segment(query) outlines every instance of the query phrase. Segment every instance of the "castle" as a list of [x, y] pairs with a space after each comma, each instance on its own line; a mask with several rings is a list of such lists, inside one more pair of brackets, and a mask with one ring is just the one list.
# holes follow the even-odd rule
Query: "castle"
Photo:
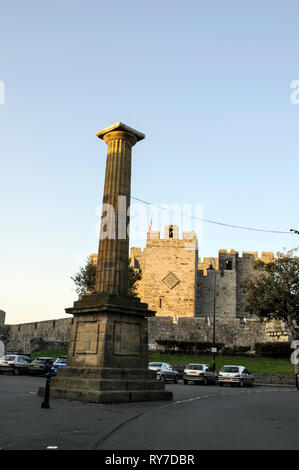
[[[137, 294], [141, 301], [147, 303], [150, 309], [156, 311], [156, 317], [148, 318], [148, 329], [149, 349], [153, 350], [157, 349], [156, 340], [169, 338], [184, 340], [212, 341], [214, 312], [216, 320], [215, 325], [217, 342], [222, 342], [227, 346], [253, 346], [256, 342], [277, 341], [288, 341], [288, 333], [284, 325], [279, 322], [263, 324], [253, 315], [249, 315], [244, 308], [245, 295], [241, 284], [247, 279], [255, 275], [254, 265], [257, 258], [270, 263], [274, 258], [273, 252], [262, 252], [260, 259], [257, 252], [243, 252], [241, 257], [235, 250], [220, 249], [217, 257], [199, 259], [196, 232], [184, 232], [180, 239], [178, 226], [168, 224], [165, 228], [163, 239], [158, 231], [148, 231], [145, 249], [134, 247], [130, 249], [130, 264], [136, 268], [141, 268], [142, 278], [137, 284]], [[69, 340], [72, 318], [68, 318], [16, 325], [5, 325], [5, 314], [0, 315], [0, 346], [6, 350], [18, 350], [28, 352], [41, 347], [45, 349], [66, 346]], [[94, 264], [97, 260], [97, 254], [91, 254], [89, 260]]]
[[[142, 272], [142, 279], [137, 284], [137, 294], [141, 301], [147, 303], [150, 309], [156, 311], [156, 317], [171, 317], [176, 324], [179, 318], [192, 317], [209, 318], [213, 317], [215, 305], [216, 319], [235, 318], [254, 318], [244, 311], [244, 291], [241, 285], [245, 280], [256, 275], [254, 268], [255, 262], [258, 258], [258, 252], [243, 252], [242, 257], [234, 250], [228, 251], [224, 249], [219, 250], [218, 258], [198, 258], [198, 246], [195, 232], [183, 232], [181, 240], [178, 227], [174, 225], [167, 225], [164, 230], [164, 235], [162, 239], [159, 231], [148, 231], [147, 236], [147, 243], [143, 251], [139, 248], [130, 248], [130, 263], [136, 268], [140, 268]], [[260, 259], [265, 262], [272, 262], [275, 255], [271, 252], [262, 252]], [[91, 263], [96, 263], [97, 255], [93, 254], [89, 257]]]

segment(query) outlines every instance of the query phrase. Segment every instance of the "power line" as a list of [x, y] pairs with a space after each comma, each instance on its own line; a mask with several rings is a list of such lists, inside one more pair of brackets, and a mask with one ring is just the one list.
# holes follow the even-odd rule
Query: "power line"
[[178, 212], [161, 206], [153, 204], [147, 201], [131, 196], [131, 198], [144, 204], [163, 210], [177, 214], [184, 217], [187, 217], [205, 222], [205, 223], [209, 223], [223, 226], [233, 228], [246, 230], [262, 232], [271, 233], [282, 234], [286, 234], [290, 235], [291, 233], [289, 232], [294, 232], [294, 230], [287, 231], [283, 231], [271, 230], [255, 228], [236, 225], [229, 224], [198, 217], [193, 216], [191, 215]]

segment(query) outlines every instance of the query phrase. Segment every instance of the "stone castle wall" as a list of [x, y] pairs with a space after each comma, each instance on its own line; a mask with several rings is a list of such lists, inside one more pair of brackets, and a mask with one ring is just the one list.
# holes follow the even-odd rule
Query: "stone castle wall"
[[67, 318], [31, 323], [12, 325], [6, 325], [5, 351], [8, 351], [29, 353], [37, 350], [41, 350], [66, 348], [68, 344], [72, 322], [72, 317]]
[[[40, 350], [53, 349], [67, 349], [72, 323], [72, 317], [62, 319], [15, 325], [0, 325], [0, 339], [5, 346], [5, 352], [21, 352], [28, 353]], [[283, 327], [279, 324], [261, 324], [258, 320], [253, 319], [221, 318], [216, 321], [216, 341], [224, 343], [226, 347], [239, 346], [253, 346], [257, 342], [280, 341], [287, 341], [288, 337]], [[157, 339], [168, 339], [206, 341], [212, 342], [213, 336], [213, 318], [209, 322], [204, 318], [179, 318], [177, 323], [173, 322], [173, 317], [154, 317], [148, 319], [148, 338], [149, 350], [153, 351], [159, 349], [159, 347], [156, 342]]]
[[[168, 339], [206, 341], [213, 342], [213, 325], [211, 321], [208, 325], [206, 320], [202, 318], [180, 318], [177, 323], [173, 323], [172, 318], [157, 318], [148, 318], [149, 336], [149, 350], [155, 350], [159, 347], [156, 342], [157, 339]], [[216, 341], [224, 343], [226, 347], [241, 346], [253, 346], [258, 342], [266, 342], [270, 340], [268, 329], [267, 325], [263, 325], [257, 320], [253, 319], [249, 319], [244, 322], [243, 320], [234, 318], [227, 318], [216, 322]]]

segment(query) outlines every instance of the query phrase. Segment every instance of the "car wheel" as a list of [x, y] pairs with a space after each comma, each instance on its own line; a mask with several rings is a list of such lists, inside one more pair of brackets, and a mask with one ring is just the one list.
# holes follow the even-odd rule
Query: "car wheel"
[[161, 375], [160, 378], [161, 381], [165, 382], [165, 376], [163, 375]]
[[242, 378], [240, 381], [240, 382], [239, 386], [242, 387], [244, 387], [244, 382]]
[[13, 371], [13, 375], [17, 375], [16, 376], [20, 375], [20, 370], [18, 368], [14, 368]]
[[216, 386], [218, 383], [218, 378], [216, 377], [214, 382]]
[[183, 379], [185, 380], [183, 380], [184, 385], [188, 385], [188, 380]]
[[254, 380], [252, 379], [249, 385], [251, 387], [253, 387], [254, 383]]
[[208, 385], [208, 381], [207, 377], [204, 377], [204, 379], [203, 383], [205, 386]]

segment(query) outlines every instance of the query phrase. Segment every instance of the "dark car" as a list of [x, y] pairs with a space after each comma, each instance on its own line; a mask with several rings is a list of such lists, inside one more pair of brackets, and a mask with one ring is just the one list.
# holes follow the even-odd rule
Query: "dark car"
[[66, 365], [67, 356], [60, 356], [54, 361], [52, 365], [51, 370], [52, 375], [56, 375], [59, 369], [59, 368], [67, 366]]
[[52, 365], [56, 358], [50, 357], [38, 357], [33, 360], [30, 364], [28, 368], [28, 373], [31, 375], [44, 375], [50, 371], [51, 371]]

